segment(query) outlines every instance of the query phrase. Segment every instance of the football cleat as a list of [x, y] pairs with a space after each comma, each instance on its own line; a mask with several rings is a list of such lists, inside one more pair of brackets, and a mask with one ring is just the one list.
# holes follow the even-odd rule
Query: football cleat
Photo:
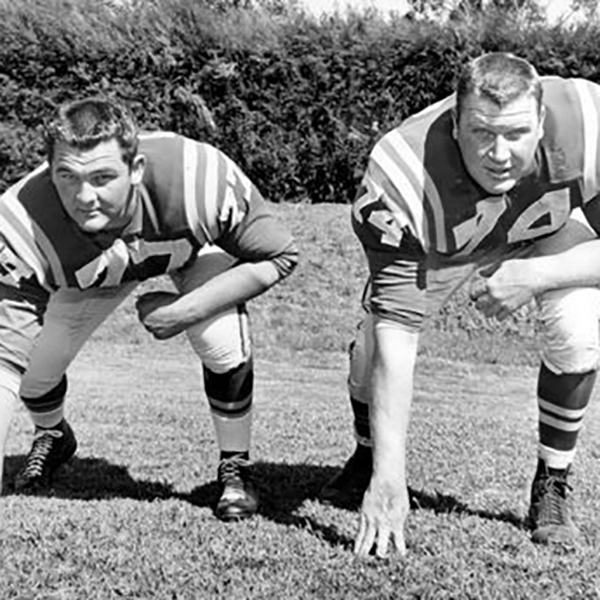
[[572, 489], [567, 482], [569, 469], [557, 470], [548, 468], [544, 462], [540, 459], [531, 490], [531, 502], [529, 512], [529, 521], [532, 531], [532, 541], [541, 544], [563, 544], [570, 545], [575, 542], [578, 536], [578, 531], [571, 518], [567, 500], [568, 491]]
[[23, 493], [35, 493], [50, 486], [53, 476], [57, 469], [74, 455], [78, 445], [72, 429], [64, 418], [56, 427], [50, 429], [36, 428], [32, 447], [25, 460], [25, 464], [17, 474], [14, 483], [15, 491]]
[[218, 482], [221, 489], [221, 494], [215, 510], [216, 517], [223, 521], [237, 521], [249, 518], [256, 514], [258, 507], [258, 491], [254, 485], [252, 478], [250, 461], [240, 457], [233, 457], [221, 460], [218, 469]]
[[363, 497], [369, 485], [372, 473], [372, 453], [369, 447], [358, 445], [355, 452], [348, 460], [341, 471], [328, 482], [324, 486], [317, 497], [322, 503], [351, 508], [358, 508], [362, 503]]

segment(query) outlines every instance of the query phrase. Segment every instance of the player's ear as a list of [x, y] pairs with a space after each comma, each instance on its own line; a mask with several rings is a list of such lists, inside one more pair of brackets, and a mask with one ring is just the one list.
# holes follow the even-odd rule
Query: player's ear
[[544, 105], [541, 105], [540, 110], [539, 120], [538, 133], [538, 139], [542, 139], [542, 138], [544, 134], [544, 130], [546, 114], [546, 110]]
[[452, 137], [456, 140], [458, 137], [458, 118], [457, 114], [456, 107], [451, 108], [452, 126]]
[[140, 184], [143, 178], [146, 163], [146, 159], [143, 154], [139, 154], [134, 157], [132, 162], [131, 169], [131, 180], [133, 185]]

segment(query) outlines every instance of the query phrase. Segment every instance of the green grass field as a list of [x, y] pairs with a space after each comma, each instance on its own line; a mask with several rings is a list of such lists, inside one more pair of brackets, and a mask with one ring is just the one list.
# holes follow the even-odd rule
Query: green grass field
[[[567, 551], [534, 546], [524, 525], [530, 479], [535, 465], [536, 435], [535, 373], [529, 322], [516, 320], [491, 336], [485, 326], [478, 335], [478, 319], [457, 301], [427, 330], [416, 378], [416, 394], [410, 431], [409, 474], [412, 509], [407, 522], [408, 557], [358, 561], [351, 554], [358, 521], [358, 513], [320, 504], [315, 498], [322, 484], [335, 473], [353, 447], [350, 412], [345, 389], [347, 347], [357, 315], [365, 262], [348, 226], [347, 206], [278, 206], [278, 210], [295, 231], [303, 251], [303, 263], [290, 280], [253, 303], [257, 354], [256, 411], [253, 451], [263, 502], [258, 517], [239, 524], [223, 524], [213, 517], [217, 450], [195, 358], [182, 338], [157, 343], [135, 322], [131, 300], [97, 332], [72, 367], [68, 416], [80, 439], [78, 455], [61, 471], [51, 496], [30, 498], [8, 494], [0, 499], [0, 598], [63, 600], [128, 598], [189, 599], [312, 599], [463, 599], [600, 598], [598, 563], [600, 502], [596, 496], [599, 484], [600, 426], [597, 393], [588, 413], [573, 478], [576, 520], [582, 531], [581, 546]], [[5, 482], [9, 485], [29, 446], [31, 428], [23, 411], [18, 412], [9, 440]], [[519, 326], [526, 336], [523, 344], [515, 343]]]

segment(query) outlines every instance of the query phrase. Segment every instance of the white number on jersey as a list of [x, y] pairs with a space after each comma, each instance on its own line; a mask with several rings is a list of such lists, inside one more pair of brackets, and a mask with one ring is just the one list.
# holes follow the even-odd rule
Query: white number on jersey
[[136, 240], [127, 244], [121, 239], [117, 239], [112, 246], [94, 260], [77, 271], [76, 276], [80, 287], [84, 289], [97, 285], [98, 279], [103, 275], [102, 287], [118, 285], [122, 283], [123, 277], [129, 263], [138, 267], [147, 261], [151, 262], [155, 259], [164, 259], [164, 267], [160, 266], [160, 273], [153, 271], [157, 269], [151, 269], [151, 276], [170, 272], [183, 266], [191, 257], [195, 249], [191, 243], [184, 238], [174, 240], [154, 241]]
[[518, 218], [508, 232], [508, 243], [517, 242], [539, 237], [558, 230], [567, 220], [571, 210], [569, 189], [561, 189], [546, 193], [543, 197], [526, 209]]
[[506, 210], [507, 205], [504, 195], [501, 199], [495, 198], [489, 198], [478, 202], [476, 206], [476, 213], [474, 217], [454, 227], [453, 232], [455, 237], [456, 247], [459, 250], [458, 255], [467, 255], [473, 252], [483, 240], [495, 227], [500, 217]]

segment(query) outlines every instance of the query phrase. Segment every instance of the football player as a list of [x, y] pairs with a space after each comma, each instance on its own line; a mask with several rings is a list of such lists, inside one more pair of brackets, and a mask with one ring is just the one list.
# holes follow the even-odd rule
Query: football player
[[[488, 315], [504, 319], [511, 308], [479, 293], [481, 276], [490, 275], [502, 258], [548, 255], [593, 238], [600, 229], [600, 182], [599, 147], [600, 87], [582, 79], [540, 78], [531, 64], [508, 53], [491, 53], [473, 60], [464, 70], [458, 82], [456, 93], [410, 118], [383, 137], [375, 147], [352, 211], [353, 227], [367, 254], [370, 272], [366, 306], [368, 313], [352, 348], [349, 384], [357, 444], [356, 450], [343, 469], [320, 493], [324, 502], [362, 502], [355, 552], [362, 557], [376, 548], [376, 555], [385, 556], [392, 539], [400, 551], [405, 552], [404, 523], [409, 507], [406, 480], [405, 448], [418, 339], [424, 322], [454, 290], [471, 277], [477, 306]], [[577, 438], [594, 384], [598, 362], [598, 289], [558, 289], [536, 295], [543, 332], [538, 386], [539, 424], [538, 462], [532, 485], [529, 518], [534, 543], [571, 543], [578, 537], [567, 503], [569, 471], [574, 458]]]
[[35, 492], [48, 486], [56, 469], [74, 454], [77, 443], [63, 412], [68, 385], [67, 368], [89, 336], [142, 280], [169, 273], [177, 292], [158, 291], [143, 293], [135, 304], [142, 325], [159, 341], [185, 332], [202, 365], [203, 376], [220, 452], [218, 475], [221, 491], [215, 514], [222, 520], [237, 520], [252, 516], [257, 511], [258, 495], [252, 480], [249, 455], [253, 393], [253, 364], [245, 302], [267, 290], [293, 270], [298, 256], [289, 230], [277, 221], [257, 189], [232, 160], [212, 146], [166, 132], [140, 134], [127, 108], [116, 101], [91, 97], [62, 106], [46, 130], [47, 162], [10, 188], [0, 200], [0, 444], [3, 449], [15, 395], [20, 394], [36, 427], [32, 447], [13, 484], [18, 492]]

